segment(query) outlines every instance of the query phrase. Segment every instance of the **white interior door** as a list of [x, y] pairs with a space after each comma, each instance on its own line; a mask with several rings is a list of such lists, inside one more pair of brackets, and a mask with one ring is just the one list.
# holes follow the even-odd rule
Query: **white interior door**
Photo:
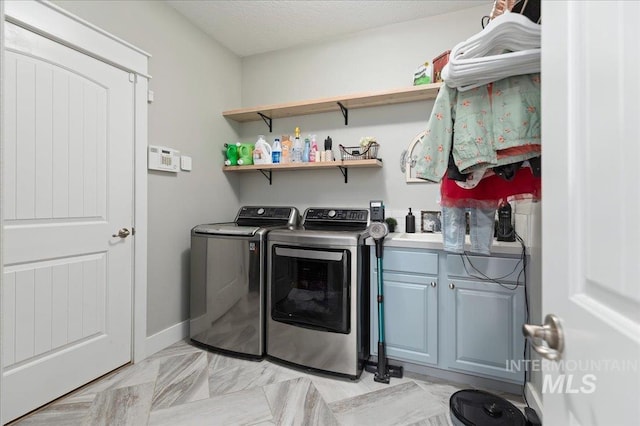
[[552, 425], [637, 425], [640, 417], [640, 187], [637, 180], [640, 167], [640, 145], [637, 128], [640, 121], [640, 1], [567, 2], [544, 1], [543, 6], [543, 158], [543, 314], [555, 314], [560, 318], [565, 334], [565, 349], [560, 360], [543, 366], [543, 384], [544, 423]]
[[3, 323], [3, 376], [2, 409], [5, 422], [26, 413], [130, 361], [132, 324], [132, 238], [111, 237], [120, 228], [131, 228], [133, 213], [134, 86], [128, 73], [7, 22], [6, 29], [5, 82], [5, 142], [3, 179], [4, 213], [4, 272], [2, 317]]

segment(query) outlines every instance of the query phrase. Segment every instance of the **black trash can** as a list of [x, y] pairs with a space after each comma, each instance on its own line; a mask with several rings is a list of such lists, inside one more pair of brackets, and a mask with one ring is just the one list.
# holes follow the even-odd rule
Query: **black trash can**
[[451, 420], [454, 426], [526, 426], [526, 419], [520, 410], [511, 403], [505, 399], [496, 395], [483, 391], [482, 390], [462, 390], [455, 393], [450, 397], [450, 414]]

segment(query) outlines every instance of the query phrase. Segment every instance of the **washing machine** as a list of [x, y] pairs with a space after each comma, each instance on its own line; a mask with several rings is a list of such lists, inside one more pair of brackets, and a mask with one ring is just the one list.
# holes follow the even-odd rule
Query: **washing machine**
[[190, 338], [193, 343], [212, 350], [243, 357], [261, 359], [265, 352], [265, 333], [264, 316], [267, 256], [266, 244], [268, 232], [275, 229], [297, 227], [299, 219], [299, 211], [293, 207], [245, 206], [239, 210], [233, 222], [196, 225], [191, 232], [190, 326]]
[[270, 359], [307, 370], [358, 379], [369, 356], [370, 304], [369, 288], [370, 264], [370, 249], [365, 244], [370, 217], [368, 209], [350, 208], [307, 208], [299, 228], [274, 230], [268, 237], [268, 247], [270, 259], [267, 277], [267, 355]]

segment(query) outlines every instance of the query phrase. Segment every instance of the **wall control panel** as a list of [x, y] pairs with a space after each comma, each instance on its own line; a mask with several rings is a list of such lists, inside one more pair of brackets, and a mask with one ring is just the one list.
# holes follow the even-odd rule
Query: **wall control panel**
[[157, 170], [177, 173], [180, 168], [180, 152], [174, 149], [165, 147], [148, 145], [148, 169], [153, 170]]

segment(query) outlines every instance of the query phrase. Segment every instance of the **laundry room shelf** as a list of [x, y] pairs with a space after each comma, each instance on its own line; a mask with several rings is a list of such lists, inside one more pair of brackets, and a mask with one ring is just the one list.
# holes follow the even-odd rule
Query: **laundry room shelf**
[[259, 171], [268, 179], [270, 184], [272, 183], [272, 171], [277, 170], [305, 170], [320, 169], [339, 168], [345, 179], [346, 184], [348, 181], [348, 168], [381, 168], [383, 163], [381, 159], [366, 159], [364, 160], [336, 161], [329, 162], [309, 163], [268, 164], [237, 166], [223, 166], [223, 172], [242, 172]]
[[348, 110], [353, 109], [412, 102], [435, 99], [442, 82], [377, 92], [369, 92], [324, 98], [302, 101], [267, 105], [223, 111], [223, 116], [240, 123], [263, 120], [272, 131], [272, 119], [337, 111], [341, 111], [345, 120], [345, 125], [348, 125]]

